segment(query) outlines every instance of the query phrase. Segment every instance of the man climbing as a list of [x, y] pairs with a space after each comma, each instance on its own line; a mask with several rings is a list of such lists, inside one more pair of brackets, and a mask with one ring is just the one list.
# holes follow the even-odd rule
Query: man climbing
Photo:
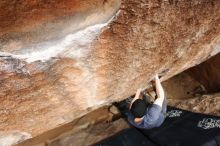
[[141, 93], [141, 89], [138, 89], [136, 94], [134, 98], [130, 104], [130, 112], [128, 115], [128, 121], [133, 125], [138, 128], [150, 129], [155, 127], [159, 127], [163, 122], [165, 119], [166, 115], [167, 103], [163, 88], [162, 86], [159, 78], [158, 75], [156, 75], [154, 80], [155, 82], [157, 97], [153, 104], [152, 104], [146, 100], [147, 96], [144, 96], [145, 99], [141, 99], [140, 95]]

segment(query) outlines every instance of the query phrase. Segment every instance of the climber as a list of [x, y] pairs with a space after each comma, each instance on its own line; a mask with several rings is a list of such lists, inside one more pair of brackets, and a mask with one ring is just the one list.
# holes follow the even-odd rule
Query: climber
[[148, 98], [145, 94], [144, 99], [141, 99], [141, 95], [140, 97], [141, 91], [143, 89], [138, 89], [134, 98], [130, 104], [130, 111], [127, 116], [128, 116], [128, 121], [134, 126], [138, 128], [150, 129], [155, 127], [159, 127], [163, 122], [165, 119], [166, 115], [167, 103], [164, 91], [159, 78], [157, 74], [154, 79], [156, 88], [157, 98], [153, 103], [150, 103], [147, 98]]

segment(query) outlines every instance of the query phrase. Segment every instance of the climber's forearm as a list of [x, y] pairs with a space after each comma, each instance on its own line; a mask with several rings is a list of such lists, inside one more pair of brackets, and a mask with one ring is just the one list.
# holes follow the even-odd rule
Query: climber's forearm
[[157, 74], [155, 77], [156, 92], [158, 97], [155, 101], [154, 104], [156, 104], [162, 107], [163, 102], [165, 97], [165, 94], [162, 86], [159, 78]]
[[130, 104], [130, 109], [134, 101], [140, 98], [140, 94], [142, 89], [138, 89], [135, 95], [135, 96]]
[[140, 94], [142, 90], [143, 89], [138, 89], [136, 93], [134, 98], [137, 99], [141, 98], [140, 97]]
[[165, 96], [164, 91], [162, 85], [158, 76], [157, 74], [155, 78], [156, 90], [158, 98], [164, 98], [164, 94]]

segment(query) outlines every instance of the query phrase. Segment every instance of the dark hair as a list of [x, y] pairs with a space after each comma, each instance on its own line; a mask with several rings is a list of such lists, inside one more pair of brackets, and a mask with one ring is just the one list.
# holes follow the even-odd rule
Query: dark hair
[[132, 105], [130, 110], [134, 117], [136, 118], [140, 118], [144, 116], [148, 105], [146, 104], [144, 100], [141, 99], [137, 99], [137, 101], [136, 99]]

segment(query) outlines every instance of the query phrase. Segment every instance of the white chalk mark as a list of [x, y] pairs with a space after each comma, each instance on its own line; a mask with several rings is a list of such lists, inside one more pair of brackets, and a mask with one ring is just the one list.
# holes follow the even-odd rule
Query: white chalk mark
[[0, 146], [11, 146], [27, 139], [28, 139], [32, 138], [31, 134], [24, 132], [16, 131], [13, 131], [9, 132], [0, 132]]
[[36, 61], [41, 61], [43, 62], [48, 60], [52, 58], [53, 57], [71, 57], [75, 59], [82, 58], [80, 57], [85, 57], [88, 53], [89, 52], [89, 48], [93, 41], [99, 36], [102, 31], [102, 29], [106, 26], [113, 20], [115, 16], [108, 21], [108, 22], [101, 24], [97, 24], [78, 31], [71, 34], [69, 34], [64, 38], [59, 40], [46, 42], [34, 45], [30, 48], [24, 48], [12, 53], [2, 52], [0, 52], [1, 57], [2, 56], [10, 56], [14, 58], [22, 59], [29, 63]]
[[220, 45], [217, 45], [213, 50], [210, 55], [211, 56], [213, 56], [219, 53], [220, 51]]

